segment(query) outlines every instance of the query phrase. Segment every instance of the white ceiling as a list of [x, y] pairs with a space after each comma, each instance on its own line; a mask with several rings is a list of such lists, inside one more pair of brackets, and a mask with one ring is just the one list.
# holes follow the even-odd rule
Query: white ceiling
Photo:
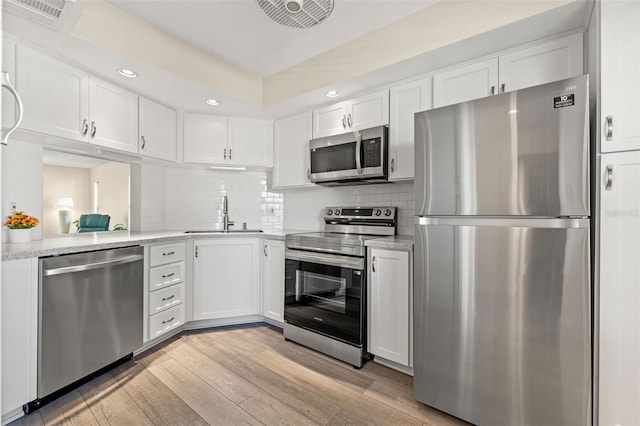
[[278, 72], [410, 14], [438, 0], [336, 0], [332, 13], [323, 23], [307, 29], [293, 29], [278, 24], [272, 21], [263, 13], [254, 0], [186, 0], [176, 1], [162, 0], [158, 1], [140, 0], [109, 0], [110, 3], [135, 15], [178, 37], [262, 77]]
[[[341, 100], [400, 80], [564, 32], [584, 28], [593, 0], [336, 0], [333, 14], [326, 21], [311, 29], [298, 30], [280, 26], [266, 18], [253, 0], [111, 0], [107, 3], [91, 0], [78, 0], [72, 7], [71, 19], [58, 28], [47, 27], [8, 13], [4, 14], [4, 31], [20, 40], [37, 45], [90, 73], [154, 100], [184, 111], [242, 116], [279, 118], [335, 101], [323, 96], [329, 85], [340, 90]], [[278, 82], [274, 85], [279, 90], [293, 87], [299, 91], [268, 105], [247, 101], [229, 89], [233, 84], [188, 73], [180, 69], [197, 68], [201, 76], [220, 65], [229, 76], [236, 72], [247, 82], [262, 91], [264, 82]], [[385, 60], [394, 52], [367, 41], [372, 34], [391, 30], [391, 37], [400, 32], [419, 33], [416, 25], [430, 19], [434, 28], [428, 40], [417, 39], [408, 47], [414, 50], [401, 59]], [[197, 46], [196, 57], [178, 62], [179, 70], [160, 56], [163, 51], [182, 52], [189, 46]], [[135, 69], [141, 76], [136, 79], [123, 79], [115, 73], [120, 66]], [[350, 75], [344, 69], [366, 57], [367, 66]], [[469, 12], [474, 7], [489, 16], [484, 20], [475, 19], [479, 13], [461, 20], [455, 18]], [[204, 100], [212, 96], [222, 101], [222, 105], [212, 108], [205, 105]], [[310, 85], [311, 77], [330, 76], [323, 84]], [[437, 44], [419, 51], [439, 35]], [[504, 17], [496, 16], [490, 10], [505, 10]], [[349, 46], [355, 39], [361, 48], [354, 50]], [[449, 13], [440, 18], [436, 11], [446, 9]], [[335, 62], [334, 52], [339, 52], [340, 63]], [[543, 4], [552, 5], [541, 13]], [[138, 39], [129, 41], [124, 34]], [[343, 71], [334, 72], [341, 64]], [[468, 30], [463, 37], [456, 34]]]

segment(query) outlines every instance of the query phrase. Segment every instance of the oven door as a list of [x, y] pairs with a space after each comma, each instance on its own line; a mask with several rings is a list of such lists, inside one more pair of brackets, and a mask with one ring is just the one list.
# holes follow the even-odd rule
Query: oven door
[[361, 258], [287, 249], [285, 257], [285, 300], [284, 317], [286, 322], [339, 340], [352, 345], [363, 346], [365, 310], [365, 259]]

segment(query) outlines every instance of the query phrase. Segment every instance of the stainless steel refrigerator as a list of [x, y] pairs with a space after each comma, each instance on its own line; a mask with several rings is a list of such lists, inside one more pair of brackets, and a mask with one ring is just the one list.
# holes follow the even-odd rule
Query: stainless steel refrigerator
[[586, 425], [591, 423], [591, 339], [590, 216], [588, 76], [574, 78], [415, 114], [415, 174], [414, 351], [415, 399], [477, 425]]

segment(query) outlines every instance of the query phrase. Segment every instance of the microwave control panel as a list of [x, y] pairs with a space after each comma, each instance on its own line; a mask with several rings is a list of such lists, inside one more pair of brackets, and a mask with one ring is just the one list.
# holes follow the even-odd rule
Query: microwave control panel
[[382, 144], [380, 138], [375, 138], [371, 139], [363, 140], [362, 143], [364, 150], [364, 159], [362, 166], [363, 168], [370, 167], [378, 167], [382, 165]]

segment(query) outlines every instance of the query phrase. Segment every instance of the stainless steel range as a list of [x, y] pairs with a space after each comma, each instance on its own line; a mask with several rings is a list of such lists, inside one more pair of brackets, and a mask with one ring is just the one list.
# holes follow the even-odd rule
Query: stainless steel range
[[286, 236], [285, 269], [285, 283], [284, 334], [286, 338], [334, 357], [360, 368], [368, 358], [366, 350], [366, 297], [367, 293], [366, 240], [383, 236], [395, 235], [397, 212], [396, 207], [327, 207], [324, 212], [325, 232], [292, 234]]

